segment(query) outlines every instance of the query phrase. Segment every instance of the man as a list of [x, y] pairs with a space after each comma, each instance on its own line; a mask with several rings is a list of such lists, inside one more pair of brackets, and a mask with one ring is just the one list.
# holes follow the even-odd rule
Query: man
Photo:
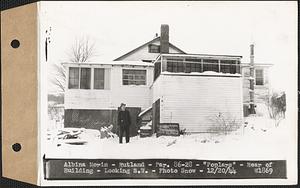
[[130, 114], [126, 109], [126, 104], [122, 103], [121, 102], [120, 109], [120, 110], [118, 114], [118, 118], [119, 134], [119, 143], [121, 144], [123, 139], [123, 135], [125, 131], [126, 143], [130, 142], [129, 141], [129, 130], [131, 123], [131, 119]]

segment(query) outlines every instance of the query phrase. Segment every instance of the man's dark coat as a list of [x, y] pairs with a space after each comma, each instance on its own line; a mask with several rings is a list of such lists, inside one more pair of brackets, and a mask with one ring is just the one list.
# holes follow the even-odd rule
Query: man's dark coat
[[118, 125], [121, 127], [129, 127], [131, 125], [131, 121], [130, 114], [127, 110], [123, 111], [120, 110], [118, 114]]

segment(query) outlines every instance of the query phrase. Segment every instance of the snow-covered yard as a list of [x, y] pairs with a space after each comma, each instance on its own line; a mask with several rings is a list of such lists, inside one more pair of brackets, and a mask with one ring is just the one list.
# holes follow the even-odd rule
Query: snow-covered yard
[[288, 128], [283, 119], [279, 126], [275, 127], [273, 120], [260, 116], [251, 116], [245, 118], [245, 124], [238, 130], [227, 135], [219, 134], [209, 134], [205, 133], [182, 135], [178, 137], [166, 136], [157, 137], [154, 135], [151, 137], [141, 138], [138, 136], [131, 138], [130, 143], [126, 144], [119, 144], [118, 137], [100, 139], [95, 137], [88, 140], [87, 144], [83, 145], [78, 145], [62, 144], [58, 146], [56, 141], [47, 141], [46, 158], [85, 158], [89, 159], [98, 158], [126, 158], [130, 159], [151, 158], [174, 158], [222, 160], [241, 159], [257, 159], [261, 160], [266, 159], [285, 159], [285, 149], [288, 143]]

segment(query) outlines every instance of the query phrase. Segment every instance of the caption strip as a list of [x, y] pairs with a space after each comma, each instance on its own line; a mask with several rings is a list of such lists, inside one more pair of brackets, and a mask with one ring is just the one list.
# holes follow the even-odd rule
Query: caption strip
[[286, 179], [286, 160], [258, 161], [222, 161], [200, 160], [155, 159], [139, 159], [135, 160], [127, 159], [44, 159], [45, 175], [45, 179], [52, 180], [81, 180], [92, 179], [141, 179], [241, 179], [264, 178], [268, 178]]

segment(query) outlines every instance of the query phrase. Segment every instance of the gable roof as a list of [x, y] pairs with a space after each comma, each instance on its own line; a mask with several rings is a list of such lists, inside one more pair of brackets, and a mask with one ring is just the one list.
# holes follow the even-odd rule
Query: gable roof
[[123, 60], [118, 62], [112, 61], [104, 61], [84, 62], [63, 62], [62, 65], [67, 65], [76, 66], [82, 66], [87, 65], [85, 66], [98, 65], [109, 65], [116, 66], [114, 65], [121, 66], [141, 66], [152, 67], [154, 66], [153, 63], [151, 63], [140, 61], [125, 61]]
[[[121, 56], [113, 60], [113, 61], [117, 61], [121, 60], [121, 59], [126, 57], [135, 52], [143, 47], [148, 45], [152, 43], [160, 40], [160, 37], [158, 37], [154, 38], [153, 40], [151, 40], [144, 44], [136, 48]], [[186, 53], [174, 45], [169, 42], [170, 47], [174, 48], [175, 49], [184, 54]]]

